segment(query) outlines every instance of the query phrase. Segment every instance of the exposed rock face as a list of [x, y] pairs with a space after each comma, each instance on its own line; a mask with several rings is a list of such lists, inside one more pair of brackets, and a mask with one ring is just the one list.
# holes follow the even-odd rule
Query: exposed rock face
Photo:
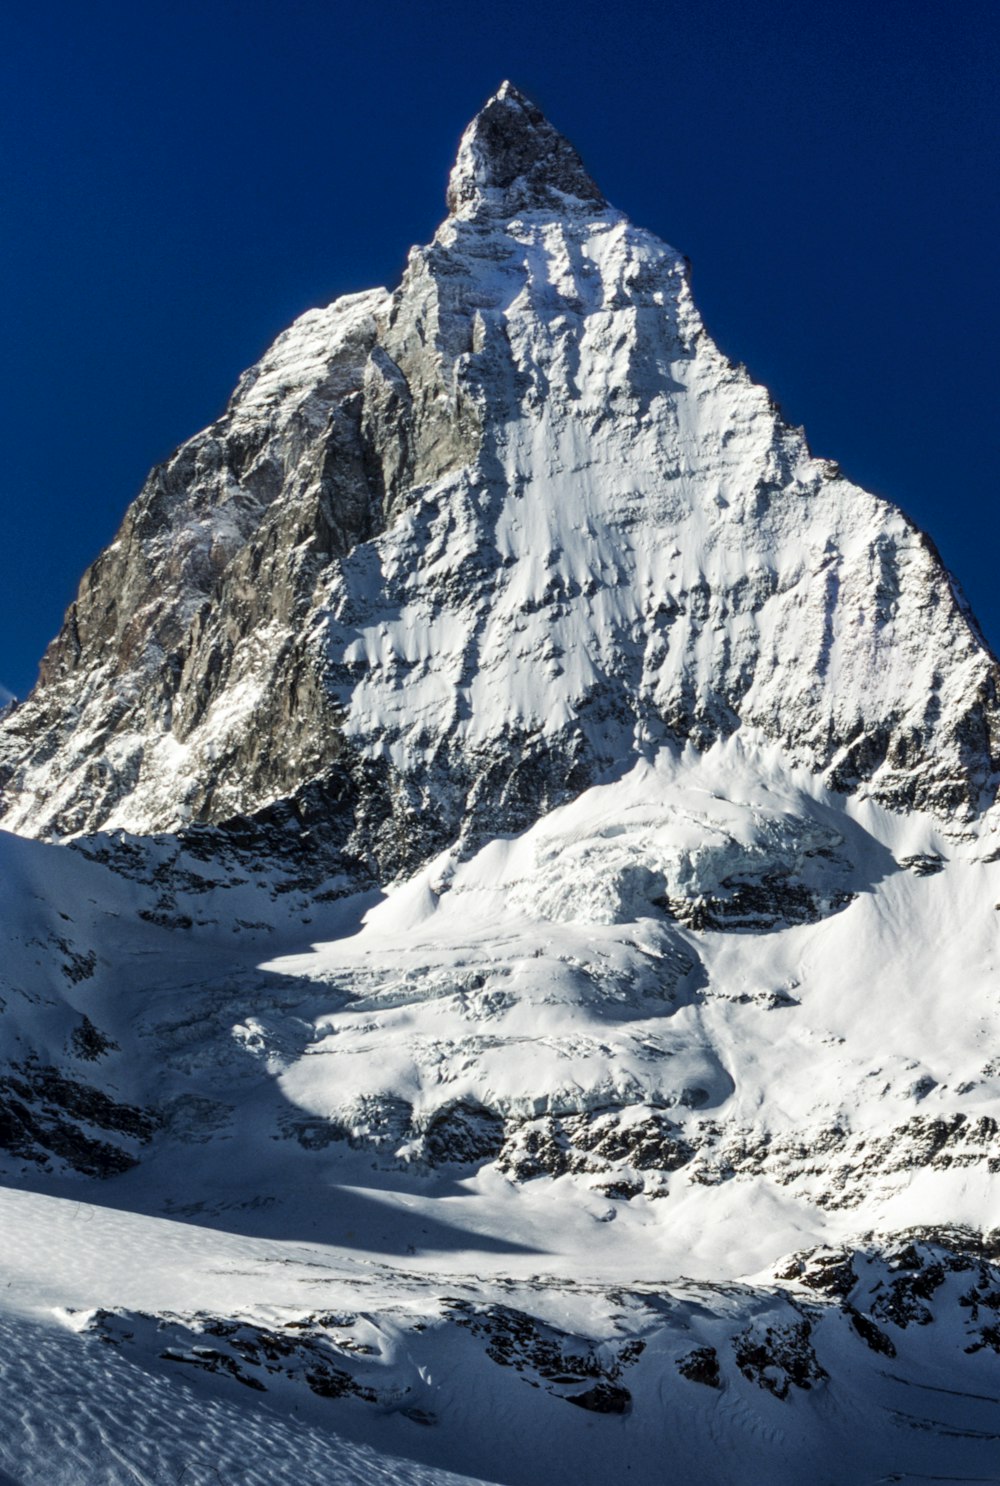
[[87, 1176], [106, 1177], [125, 1171], [137, 1163], [139, 1147], [151, 1139], [158, 1122], [144, 1110], [116, 1102], [94, 1087], [67, 1078], [56, 1068], [39, 1066], [31, 1060], [0, 1077], [0, 1146], [12, 1157], [51, 1169], [52, 1160]]
[[607, 204], [572, 145], [556, 131], [540, 111], [510, 83], [505, 81], [464, 133], [447, 191], [447, 206], [454, 216], [468, 218], [495, 216], [509, 219], [523, 210], [548, 209], [557, 213], [567, 205], [564, 198], [572, 198], [573, 210], [585, 202], [600, 210]]
[[648, 1189], [655, 1196], [658, 1182], [668, 1173], [685, 1165], [694, 1153], [676, 1124], [660, 1110], [643, 1110], [630, 1123], [623, 1123], [614, 1113], [598, 1111], [593, 1115], [578, 1115], [560, 1119], [551, 1117], [514, 1126], [499, 1157], [498, 1166], [519, 1181], [543, 1175], [560, 1176], [567, 1172], [615, 1174], [611, 1189], [605, 1184], [597, 1187], [611, 1196], [628, 1198], [643, 1191], [647, 1172], [655, 1178]]
[[382, 520], [366, 467], [358, 393], [375, 334], [374, 313], [386, 300], [379, 292], [359, 295], [303, 317], [242, 380], [223, 418], [153, 472], [115, 540], [85, 576], [62, 631], [45, 656], [37, 689], [11, 719], [6, 751], [9, 786], [23, 789], [17, 823], [30, 829], [37, 810], [44, 829], [70, 834], [122, 816], [124, 799], [156, 796], [137, 823], [149, 825], [220, 818], [293, 792], [336, 754], [337, 734], [308, 627], [316, 580], [331, 562], [371, 535]]
[[[399, 289], [352, 296], [302, 317], [242, 380], [223, 418], [152, 474], [115, 540], [87, 574], [30, 698], [0, 723], [0, 779], [8, 828], [56, 837], [114, 826], [146, 833], [281, 809], [310, 826], [351, 873], [381, 880], [412, 869], [451, 841], [522, 829], [554, 805], [655, 746], [708, 745], [743, 728], [775, 741], [840, 791], [870, 790], [882, 803], [967, 818], [991, 802], [997, 778], [997, 669], [932, 546], [895, 508], [850, 484], [784, 423], [767, 395], [713, 345], [693, 305], [684, 260], [605, 203], [572, 148], [516, 90], [506, 84], [465, 132], [449, 188], [450, 215], [428, 247], [414, 250]], [[770, 888], [724, 911], [769, 914]]]

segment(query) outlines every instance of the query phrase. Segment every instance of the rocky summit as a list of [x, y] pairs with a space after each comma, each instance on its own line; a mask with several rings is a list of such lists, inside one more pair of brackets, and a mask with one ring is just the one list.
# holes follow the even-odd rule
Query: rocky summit
[[[410, 255], [402, 281], [305, 313], [241, 379], [222, 417], [154, 470], [80, 588], [26, 701], [0, 714], [4, 961], [0, 969], [0, 1136], [7, 1289], [0, 1481], [326, 1483], [335, 1451], [339, 1481], [524, 1486], [586, 1481], [774, 1483], [993, 1479], [1000, 1380], [1000, 1009], [996, 995], [1000, 887], [998, 666], [931, 541], [892, 504], [853, 485], [713, 342], [697, 313], [686, 259], [608, 203], [573, 147], [517, 89], [505, 82], [462, 135], [439, 232]], [[41, 1434], [34, 1401], [43, 1393], [76, 1400]]]

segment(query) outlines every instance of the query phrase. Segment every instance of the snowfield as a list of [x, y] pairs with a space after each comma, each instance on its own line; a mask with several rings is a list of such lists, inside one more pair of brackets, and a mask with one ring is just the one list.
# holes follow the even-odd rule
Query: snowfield
[[[161, 843], [66, 847], [3, 837], [5, 1056], [14, 1115], [30, 1083], [39, 1102], [6, 1164], [3, 1430], [0, 1458], [13, 1481], [262, 1480], [567, 1482], [629, 1467], [637, 1480], [861, 1480], [926, 1478], [928, 1462], [953, 1479], [989, 1478], [998, 1446], [997, 1255], [970, 1256], [974, 1235], [997, 1227], [996, 872], [980, 840], [946, 844], [936, 823], [828, 794], [809, 772], [783, 772], [778, 751], [740, 739], [695, 758], [658, 756], [464, 861], [449, 853], [378, 899], [317, 901], [274, 878], [234, 886]], [[724, 876], [733, 865], [764, 879], [781, 869], [812, 892], [853, 895], [823, 918], [790, 925], [691, 927], [659, 903], [725, 903]], [[791, 1274], [789, 1255], [804, 1252], [854, 1264], [855, 1284], [813, 1289]], [[56, 1077], [107, 1099], [74, 1122]], [[918, 1269], [902, 1270], [883, 1236], [916, 1231]], [[179, 929], [153, 920], [169, 874]], [[66, 1399], [48, 1435], [39, 1398]], [[904, 1296], [878, 1320], [878, 1293], [895, 1285]]]

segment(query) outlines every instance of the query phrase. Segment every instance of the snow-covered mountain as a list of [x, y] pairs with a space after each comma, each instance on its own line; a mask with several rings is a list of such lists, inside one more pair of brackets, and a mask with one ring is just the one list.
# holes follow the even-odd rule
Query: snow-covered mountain
[[116, 539], [87, 574], [32, 696], [2, 731], [5, 825], [41, 837], [116, 827], [143, 833], [261, 812], [284, 800], [308, 801], [353, 867], [383, 882], [455, 840], [526, 828], [552, 805], [655, 751], [756, 732], [845, 794], [861, 791], [892, 807], [926, 807], [944, 816], [977, 813], [997, 789], [997, 668], [927, 539], [892, 506], [850, 484], [783, 422], [767, 393], [721, 354], [701, 325], [680, 255], [606, 204], [570, 147], [515, 90], [505, 85], [466, 131], [448, 190], [452, 211], [429, 247], [414, 250], [399, 289], [356, 295], [301, 317], [242, 380], [223, 418], [152, 473]]
[[[30, 698], [0, 717], [4, 957], [0, 973], [0, 1126], [13, 1294], [4, 1323], [25, 1361], [5, 1369], [0, 1481], [321, 1480], [335, 1438], [345, 1480], [498, 1481], [658, 1480], [668, 1450], [682, 1479], [720, 1483], [984, 1478], [996, 1451], [1000, 1071], [996, 966], [1000, 877], [997, 665], [930, 542], [894, 506], [850, 484], [715, 346], [698, 318], [683, 258], [609, 206], [569, 144], [507, 83], [464, 133], [435, 241], [412, 252], [400, 288], [351, 296], [300, 318], [241, 381], [223, 417], [151, 474], [115, 540], [86, 575]], [[40, 1449], [30, 1398], [75, 1377], [124, 1401], [109, 1420], [82, 1398], [59, 1444]], [[205, 1439], [178, 1443], [171, 1418], [202, 1409]]]

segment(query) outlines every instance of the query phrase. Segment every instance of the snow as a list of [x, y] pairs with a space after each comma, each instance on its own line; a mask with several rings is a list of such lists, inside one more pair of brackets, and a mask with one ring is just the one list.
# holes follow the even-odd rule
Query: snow
[[[233, 398], [242, 419], [257, 416], [289, 418], [308, 400], [319, 382], [332, 381], [331, 391], [336, 392], [336, 368], [331, 378], [331, 349], [344, 341], [373, 314], [384, 308], [389, 293], [377, 288], [343, 296], [329, 306], [308, 311], [299, 317], [289, 329], [280, 335], [259, 363], [244, 375]], [[350, 382], [343, 377], [342, 369], [343, 391], [349, 390]]]
[[[165, 519], [110, 549], [123, 583], [132, 543], [147, 586], [120, 656], [51, 683], [71, 699], [19, 772], [0, 839], [0, 1102], [5, 1152], [0, 1163], [0, 1483], [365, 1482], [531, 1486], [597, 1480], [736, 1482], [993, 1479], [1000, 1344], [989, 1329], [1000, 1300], [989, 1230], [1000, 1230], [997, 820], [990, 801], [995, 667], [927, 542], [895, 508], [845, 481], [705, 334], [678, 254], [611, 208], [510, 87], [496, 101], [537, 151], [509, 182], [480, 122], [465, 136], [453, 185], [457, 211], [410, 261], [400, 291], [354, 295], [300, 318], [241, 381], [224, 421], [177, 454], [198, 468]], [[321, 482], [330, 419], [356, 419], [359, 378], [407, 386], [426, 420], [407, 488], [386, 493], [383, 529], [310, 571], [308, 602], [225, 610], [237, 632], [222, 681], [190, 696], [160, 688], [164, 655], [193, 656], [217, 576], [245, 558], [276, 509], [275, 586], [302, 556], [294, 505]], [[269, 803], [241, 796], [242, 745], [261, 726], [300, 640], [317, 662], [334, 724], [292, 709], [264, 745], [318, 767], [323, 745], [386, 769], [385, 806], [357, 853], [415, 821], [438, 846], [374, 887], [340, 868], [215, 836], [173, 837], [217, 785], [231, 813]], [[811, 1283], [827, 1256], [852, 1276], [838, 1290]], [[217, 451], [269, 447], [265, 473]], [[70, 819], [76, 843], [40, 841]]]
[[[348, 737], [410, 776], [445, 747], [482, 752], [509, 735], [584, 735], [581, 752], [607, 765], [663, 738], [669, 718], [705, 741], [734, 718], [785, 742], [793, 761], [835, 770], [849, 754], [848, 742], [896, 717], [903, 728], [926, 727], [931, 695], [942, 717], [956, 715], [992, 662], [936, 574], [936, 560], [903, 515], [811, 458], [801, 432], [784, 428], [765, 390], [729, 364], [707, 336], [691, 300], [683, 260], [655, 238], [608, 209], [562, 219], [530, 211], [508, 224], [493, 256], [483, 253], [482, 228], [451, 219], [425, 257], [412, 260], [400, 303], [418, 299], [437, 252], [447, 252], [450, 273], [475, 284], [479, 347], [465, 371], [495, 422], [492, 473], [484, 459], [410, 495], [406, 510], [375, 543], [382, 583], [373, 586], [369, 549], [358, 549], [330, 580], [326, 634], [331, 663], [351, 677], [341, 693]], [[522, 390], [513, 400], [504, 385], [501, 357], [509, 353]], [[882, 599], [872, 573], [880, 562], [888, 574]], [[881, 767], [888, 789], [896, 782], [890, 762]], [[939, 767], [949, 747], [938, 742]]]
[[[147, 597], [151, 637], [125, 680], [102, 660], [79, 695], [68, 696], [57, 748], [21, 764], [4, 825], [43, 837], [60, 821], [143, 832], [177, 828], [215, 799], [220, 817], [259, 810], [275, 797], [248, 793], [239, 768], [220, 781], [220, 761], [239, 757], [244, 738], [273, 725], [269, 708], [288, 681], [287, 650], [305, 640], [330, 706], [324, 722], [364, 758], [389, 763], [417, 807], [466, 792], [449, 810], [476, 814], [476, 776], [507, 756], [547, 756], [551, 772], [595, 781], [604, 770], [677, 738], [702, 747], [743, 727], [783, 744], [788, 758], [845, 790], [868, 789], [883, 803], [934, 809], [960, 829], [995, 787], [990, 699], [995, 665], [927, 540], [895, 507], [847, 482], [830, 462], [811, 457], [802, 431], [786, 427], [766, 391], [728, 361], [703, 328], [679, 254], [608, 206], [568, 201], [560, 213], [530, 205], [511, 218], [450, 216], [429, 246], [413, 250], [400, 290], [353, 295], [300, 318], [242, 380], [224, 420], [178, 453], [194, 467], [188, 492], [143, 546], [142, 571], [160, 575]], [[204, 606], [223, 570], [245, 561], [265, 512], [294, 524], [295, 505], [316, 489], [329, 418], [359, 386], [399, 385], [430, 420], [403, 498], [385, 510], [386, 529], [325, 565], [297, 610], [279, 600], [296, 549], [272, 575], [274, 605], [234, 638], [221, 685], [208, 649], [204, 679], [189, 658], [191, 698], [161, 701], [176, 681], [155, 672], [175, 645], [198, 652]], [[242, 608], [225, 617], [249, 581], [242, 575], [224, 601], [223, 630], [247, 624]], [[314, 772], [317, 736], [305, 736], [303, 769]], [[285, 488], [275, 496], [272, 466], [284, 469]], [[240, 473], [246, 449], [266, 451]]]
[[[6, 1061], [46, 1066], [163, 1111], [167, 1121], [146, 1146], [122, 1138], [140, 1164], [95, 1185], [58, 1159], [9, 1161], [0, 1200], [5, 1247], [0, 1323], [6, 1333], [0, 1465], [15, 1481], [326, 1480], [332, 1451], [341, 1481], [529, 1483], [613, 1474], [625, 1449], [638, 1480], [656, 1480], [664, 1449], [707, 1480], [864, 1480], [868, 1471], [988, 1475], [996, 1365], [966, 1357], [968, 1310], [941, 1311], [933, 1354], [901, 1332], [906, 1361], [891, 1378], [830, 1313], [816, 1331], [819, 1363], [836, 1381], [781, 1402], [734, 1370], [721, 1393], [685, 1381], [676, 1364], [696, 1345], [715, 1345], [724, 1370], [747, 1325], [799, 1326], [771, 1275], [787, 1253], [925, 1225], [1000, 1227], [1000, 1194], [990, 1152], [969, 1139], [946, 1165], [926, 1161], [906, 1131], [914, 1115], [974, 1122], [997, 1109], [997, 872], [977, 838], [949, 841], [934, 816], [894, 815], [868, 800], [833, 794], [770, 741], [744, 732], [706, 751], [658, 749], [511, 838], [492, 840], [469, 858], [451, 850], [382, 895], [324, 903], [267, 875], [231, 886], [211, 864], [177, 863], [175, 910], [193, 921], [182, 933], [141, 916], [159, 899], [150, 865], [126, 877], [113, 839], [107, 865], [73, 849], [2, 836]], [[694, 1160], [656, 1178], [628, 1202], [607, 1195], [599, 1169], [515, 1181], [491, 1164], [432, 1167], [420, 1142], [436, 1111], [464, 1100], [528, 1120], [622, 1107], [624, 1128], [661, 1109], [698, 1148]], [[631, 1334], [646, 1346], [627, 1374], [629, 1421], [569, 1408], [533, 1362], [501, 1373], [449, 1307], [456, 1296], [479, 1308], [500, 1305], [601, 1348]], [[368, 1318], [320, 1337], [383, 1402], [317, 1398], [298, 1373], [262, 1374], [263, 1395], [198, 1360], [219, 1351], [214, 1316], [295, 1339], [317, 1314]], [[723, 894], [729, 871], [806, 875], [816, 867], [856, 896], [811, 923], [699, 930], [665, 915], [654, 899]], [[115, 1045], [91, 1063], [72, 1051], [82, 1013]], [[817, 1162], [812, 1136], [836, 1123], [846, 1140]], [[917, 1451], [906, 1410], [938, 1421]], [[625, 1276], [636, 1297], [626, 1325], [613, 1295]], [[742, 1164], [735, 1147], [757, 1136], [766, 1148]], [[940, 859], [940, 869], [924, 877], [899, 862]], [[821, 1475], [833, 1439], [845, 1463]], [[385, 1123], [386, 1097], [410, 1114]], [[152, 848], [166, 865], [176, 850], [167, 840]], [[46, 1397], [62, 1400], [46, 1434]]]

